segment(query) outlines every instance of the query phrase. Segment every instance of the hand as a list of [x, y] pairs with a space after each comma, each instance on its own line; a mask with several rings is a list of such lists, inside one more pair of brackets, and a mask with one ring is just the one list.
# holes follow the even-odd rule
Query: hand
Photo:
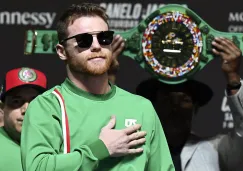
[[112, 45], [111, 43], [112, 49], [112, 58], [115, 60], [117, 60], [117, 58], [120, 54], [124, 48], [125, 46], [125, 42], [123, 38], [119, 35], [116, 35], [113, 40]]
[[109, 122], [106, 126], [102, 128], [99, 138], [103, 141], [107, 148], [111, 156], [114, 157], [124, 156], [130, 154], [135, 154], [140, 153], [144, 150], [141, 148], [131, 148], [139, 145], [144, 144], [146, 140], [145, 139], [146, 132], [142, 131], [138, 132], [138, 131], [141, 127], [141, 125], [137, 124], [122, 130], [115, 130], [113, 129], [116, 123], [116, 119], [113, 115]]
[[221, 37], [217, 37], [212, 43], [212, 44], [215, 48], [213, 49], [213, 53], [216, 55], [220, 56], [222, 59], [222, 66], [221, 64], [222, 69], [225, 74], [226, 78], [229, 83], [237, 81], [238, 83], [240, 80], [240, 73], [239, 75], [240, 69], [240, 61], [242, 53], [240, 49], [230, 40], [226, 38]]
[[116, 35], [113, 40], [112, 45], [111, 43], [112, 49], [112, 62], [110, 67], [108, 71], [109, 80], [114, 84], [115, 84], [116, 78], [116, 74], [119, 68], [119, 63], [117, 59], [120, 54], [124, 48], [125, 46], [124, 40], [120, 35]]

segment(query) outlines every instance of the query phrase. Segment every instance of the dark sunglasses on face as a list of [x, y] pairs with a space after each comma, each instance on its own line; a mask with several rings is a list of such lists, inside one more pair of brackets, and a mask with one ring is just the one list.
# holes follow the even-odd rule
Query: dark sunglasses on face
[[84, 33], [73, 36], [65, 39], [61, 41], [61, 45], [62, 44], [66, 41], [70, 39], [75, 38], [79, 47], [82, 48], [88, 48], [92, 45], [93, 41], [93, 35], [97, 35], [97, 38], [100, 45], [110, 45], [112, 43], [113, 39], [114, 31], [103, 31], [99, 32], [96, 32]]

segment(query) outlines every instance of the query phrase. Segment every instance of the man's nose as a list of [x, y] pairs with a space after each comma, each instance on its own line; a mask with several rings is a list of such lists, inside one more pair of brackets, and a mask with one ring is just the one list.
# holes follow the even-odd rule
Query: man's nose
[[101, 49], [101, 45], [100, 45], [96, 36], [94, 36], [93, 39], [93, 41], [90, 48], [92, 52], [93, 51], [99, 51]]

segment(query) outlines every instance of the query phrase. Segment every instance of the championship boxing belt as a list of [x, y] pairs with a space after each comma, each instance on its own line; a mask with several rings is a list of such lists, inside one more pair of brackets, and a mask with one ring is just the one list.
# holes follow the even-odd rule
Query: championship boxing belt
[[[211, 44], [215, 37], [225, 37], [230, 39], [243, 51], [243, 33], [235, 33], [221, 32], [216, 30], [211, 27], [195, 13], [191, 10], [183, 6], [174, 4], [170, 4], [162, 7], [150, 14], [147, 18], [140, 22], [138, 26], [127, 31], [121, 32], [115, 32], [115, 34], [120, 34], [125, 40], [125, 48], [122, 55], [129, 57], [136, 61], [143, 68], [150, 72], [153, 76], [158, 78], [161, 81], [170, 84], [174, 84], [183, 82], [190, 78], [197, 72], [205, 67], [214, 57], [212, 53], [212, 44]], [[55, 46], [58, 42], [57, 33], [53, 30], [28, 30], [26, 35], [25, 50], [25, 54], [31, 54], [35, 53], [44, 54], [49, 54], [56, 53]]]

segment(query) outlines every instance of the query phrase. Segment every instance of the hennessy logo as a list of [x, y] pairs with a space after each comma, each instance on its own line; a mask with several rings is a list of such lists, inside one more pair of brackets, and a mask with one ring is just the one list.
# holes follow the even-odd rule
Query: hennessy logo
[[46, 28], [50, 28], [52, 25], [56, 16], [56, 13], [46, 12], [29, 12], [25, 11], [25, 12], [16, 11], [12, 12], [8, 11], [0, 11], [0, 25], [24, 25], [43, 26]]

